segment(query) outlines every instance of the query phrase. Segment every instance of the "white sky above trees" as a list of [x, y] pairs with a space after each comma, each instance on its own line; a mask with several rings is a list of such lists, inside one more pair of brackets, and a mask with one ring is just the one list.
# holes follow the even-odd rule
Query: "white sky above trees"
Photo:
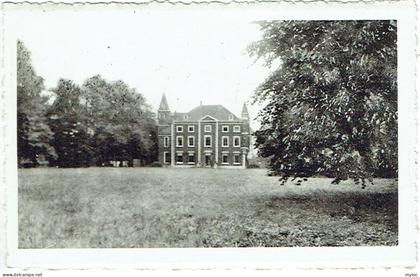
[[[140, 13], [127, 10], [123, 13], [93, 12], [34, 12], [17, 26], [17, 35], [31, 52], [33, 65], [37, 73], [44, 78], [47, 89], [55, 87], [59, 78], [70, 79], [81, 85], [86, 78], [99, 74], [108, 80], [122, 80], [142, 93], [155, 112], [158, 106], [163, 92], [165, 92], [172, 111], [186, 112], [198, 105], [201, 101], [205, 104], [221, 104], [239, 116], [243, 102], [249, 100], [255, 89], [268, 75], [270, 69], [264, 68], [262, 60], [256, 63], [245, 51], [250, 42], [260, 39], [261, 34], [257, 26], [246, 19], [224, 15], [217, 16], [172, 14], [161, 16]], [[258, 108], [247, 103], [252, 118], [256, 116]], [[254, 129], [259, 125], [253, 121]]]

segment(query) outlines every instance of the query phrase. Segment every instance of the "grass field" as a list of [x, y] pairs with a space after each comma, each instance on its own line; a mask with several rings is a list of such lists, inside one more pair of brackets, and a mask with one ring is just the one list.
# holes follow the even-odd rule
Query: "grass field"
[[398, 245], [397, 185], [391, 180], [376, 180], [374, 186], [369, 186], [364, 190], [347, 181], [333, 186], [330, 179], [314, 178], [300, 186], [289, 183], [281, 187], [276, 177], [267, 177], [264, 170], [194, 169], [136, 168], [100, 168], [68, 169], [41, 168], [19, 170], [19, 248], [95, 248], [116, 247], [120, 248], [145, 247], [200, 247], [325, 246]]

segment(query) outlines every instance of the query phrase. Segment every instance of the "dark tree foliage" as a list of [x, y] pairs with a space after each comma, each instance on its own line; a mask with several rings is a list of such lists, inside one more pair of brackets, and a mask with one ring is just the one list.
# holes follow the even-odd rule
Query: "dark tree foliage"
[[95, 151], [96, 164], [101, 165], [111, 160], [125, 160], [140, 159], [145, 163], [149, 163], [156, 159], [157, 146], [156, 131], [154, 116], [144, 97], [134, 89], [130, 87], [122, 81], [109, 82], [98, 75], [87, 79], [82, 88], [83, 93], [82, 97], [87, 113], [87, 124], [92, 134], [92, 147]]
[[52, 90], [56, 97], [48, 112], [49, 116], [49, 124], [54, 134], [53, 145], [58, 156], [51, 164], [60, 167], [74, 167], [89, 166], [93, 155], [92, 149], [90, 145], [90, 139], [86, 122], [86, 112], [80, 102], [81, 94], [81, 89], [73, 81], [69, 80], [60, 79], [56, 88]]
[[283, 183], [290, 177], [302, 179], [309, 176], [322, 175], [335, 178], [334, 183], [350, 178], [365, 185], [365, 180], [376, 176], [385, 177], [396, 177], [398, 172], [397, 131], [397, 27], [396, 21], [265, 21], [258, 23], [262, 32], [262, 39], [249, 45], [249, 52], [253, 57], [265, 59], [267, 66], [271, 66], [276, 62], [281, 63], [256, 90], [255, 101], [264, 103], [265, 107], [260, 113], [261, 127], [255, 134], [257, 138], [256, 144], [262, 157], [269, 157], [271, 170], [282, 177]]
[[44, 80], [36, 74], [32, 66], [30, 53], [21, 41], [17, 41], [17, 46], [17, 135], [18, 162], [19, 166], [37, 166], [40, 162], [57, 157], [54, 149], [50, 144], [53, 135], [47, 123], [46, 115], [47, 103], [47, 97], [40, 95], [44, 87]]
[[134, 159], [139, 159], [146, 163], [152, 162], [155, 158], [156, 152], [156, 137], [154, 117], [143, 96], [121, 81], [109, 82], [99, 76], [94, 76], [86, 81], [81, 88], [69, 80], [60, 80], [56, 88], [51, 91], [55, 93], [55, 99], [49, 110], [50, 126], [54, 133], [53, 145], [59, 157], [50, 163], [60, 167], [77, 167], [93, 165], [105, 165], [112, 161], [130, 161]]

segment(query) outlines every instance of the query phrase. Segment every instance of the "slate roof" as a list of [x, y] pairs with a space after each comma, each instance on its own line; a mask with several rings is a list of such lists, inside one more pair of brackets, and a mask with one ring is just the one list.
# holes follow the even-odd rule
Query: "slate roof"
[[[227, 109], [221, 105], [200, 105], [193, 109], [187, 113], [176, 113], [176, 117], [173, 119], [177, 120], [192, 121], [197, 121], [208, 115], [218, 120], [224, 121], [233, 120], [241, 120]], [[232, 119], [228, 118], [232, 115]], [[186, 118], [184, 117], [187, 116]]]

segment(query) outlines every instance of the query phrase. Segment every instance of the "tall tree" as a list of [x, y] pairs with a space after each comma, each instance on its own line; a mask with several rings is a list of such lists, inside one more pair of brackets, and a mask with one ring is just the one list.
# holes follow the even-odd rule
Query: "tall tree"
[[47, 123], [45, 114], [47, 107], [47, 97], [40, 95], [44, 87], [43, 79], [35, 73], [34, 69], [31, 63], [31, 54], [21, 41], [17, 41], [17, 116], [18, 162], [20, 166], [30, 165], [35, 166], [45, 159], [50, 159], [56, 157], [56, 153], [50, 143], [52, 137], [52, 133]]
[[269, 157], [272, 170], [282, 176], [283, 183], [290, 177], [305, 177], [320, 174], [336, 178], [334, 182], [349, 178], [365, 184], [365, 180], [377, 176], [396, 177], [398, 172], [397, 134], [397, 26], [395, 21], [266, 21], [258, 23], [263, 34], [262, 39], [249, 46], [250, 55], [265, 59], [267, 66], [272, 66], [278, 60], [280, 64], [256, 90], [255, 101], [265, 102], [265, 108], [260, 112], [261, 128], [256, 132], [257, 140], [256, 144], [262, 156]]
[[53, 145], [58, 156], [52, 164], [62, 167], [77, 167], [90, 165], [93, 153], [90, 144], [90, 138], [86, 122], [86, 112], [83, 105], [80, 103], [81, 97], [81, 89], [71, 80], [60, 79], [56, 88], [51, 91], [55, 93], [55, 99], [48, 112], [49, 118], [49, 123], [51, 128], [54, 133]]
[[155, 159], [156, 151], [156, 135], [154, 117], [150, 107], [143, 96], [134, 89], [130, 87], [122, 81], [109, 82], [98, 75], [90, 78], [83, 84], [83, 101], [85, 104], [89, 120], [88, 125], [93, 134], [93, 139], [92, 143], [93, 147], [96, 151], [97, 163], [102, 164], [111, 160], [123, 160], [140, 159], [146, 162], [150, 162]]

